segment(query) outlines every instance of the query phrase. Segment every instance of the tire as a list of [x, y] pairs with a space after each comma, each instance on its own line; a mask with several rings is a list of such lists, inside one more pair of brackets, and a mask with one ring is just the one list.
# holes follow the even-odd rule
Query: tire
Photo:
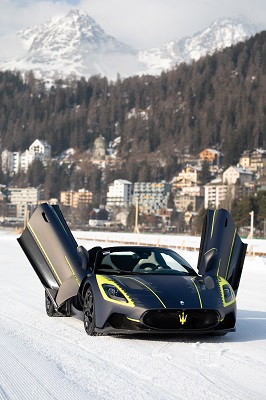
[[84, 328], [86, 332], [89, 336], [96, 336], [97, 334], [95, 331], [95, 309], [94, 298], [93, 293], [91, 287], [89, 287], [86, 292], [85, 295], [83, 307], [84, 319]]

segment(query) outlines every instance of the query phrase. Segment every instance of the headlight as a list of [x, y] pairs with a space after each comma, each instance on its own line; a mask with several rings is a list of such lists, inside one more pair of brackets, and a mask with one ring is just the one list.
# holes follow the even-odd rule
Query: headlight
[[227, 304], [228, 303], [235, 299], [234, 293], [232, 289], [229, 285], [223, 285], [223, 290], [224, 300]]
[[123, 302], [127, 302], [127, 300], [125, 297], [118, 288], [113, 285], [109, 284], [103, 284], [102, 286], [105, 292], [108, 297], [114, 300], [122, 301]]

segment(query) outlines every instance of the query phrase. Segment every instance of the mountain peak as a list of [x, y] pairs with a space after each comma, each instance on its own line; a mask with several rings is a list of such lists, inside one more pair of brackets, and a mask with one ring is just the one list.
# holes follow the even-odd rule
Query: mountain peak
[[27, 70], [33, 70], [38, 78], [49, 80], [53, 80], [54, 75], [61, 76], [63, 78], [73, 74], [78, 77], [83, 76], [87, 77], [100, 74], [108, 77], [114, 79], [119, 73], [127, 75], [133, 73], [139, 69], [136, 50], [130, 46], [105, 33], [98, 23], [84, 11], [80, 9], [71, 9], [65, 17], [51, 19], [39, 26], [27, 29], [18, 33], [18, 37], [27, 47], [25, 55], [12, 61], [5, 63], [4, 69], [14, 69], [11, 65], [15, 65], [16, 70], [23, 72]]
[[84, 10], [80, 9], [71, 9], [68, 13], [65, 18], [72, 17], [87, 17], [91, 18]]
[[203, 56], [245, 40], [262, 29], [249, 23], [242, 17], [217, 19], [207, 28], [191, 36], [173, 40], [160, 47], [139, 52], [130, 46], [105, 33], [98, 23], [83, 10], [78, 8], [70, 10], [65, 17], [50, 19], [41, 25], [26, 29], [17, 33], [17, 38], [24, 44], [25, 52], [21, 57], [0, 64], [0, 69], [18, 70], [23, 73], [30, 70], [34, 71], [36, 76], [44, 80], [52, 81], [55, 75], [65, 78], [70, 75], [89, 77], [93, 75], [99, 75], [106, 76], [110, 79], [115, 79], [118, 73], [123, 77], [140, 74], [148, 74], [158, 75], [164, 70], [168, 70], [183, 62], [188, 63]]
[[182, 62], [190, 63], [192, 60], [196, 60], [208, 54], [213, 54], [215, 51], [224, 49], [245, 40], [261, 30], [262, 30], [261, 26], [257, 26], [250, 23], [242, 17], [228, 17], [215, 20], [209, 27], [191, 36], [187, 36], [183, 38], [173, 40], [165, 44], [161, 47], [144, 51], [140, 53], [140, 60], [148, 65], [150, 74], [155, 67], [156, 67], [158, 71], [161, 65], [165, 69], [169, 69]]
[[87, 14], [84, 10], [80, 9], [71, 9], [66, 16], [60, 19], [60, 25], [63, 25], [62, 24], [66, 26], [73, 27], [71, 28], [78, 27], [81, 31], [83, 28], [92, 31], [97, 31], [101, 33], [101, 35], [104, 35], [104, 32], [102, 28], [98, 25], [94, 19]]

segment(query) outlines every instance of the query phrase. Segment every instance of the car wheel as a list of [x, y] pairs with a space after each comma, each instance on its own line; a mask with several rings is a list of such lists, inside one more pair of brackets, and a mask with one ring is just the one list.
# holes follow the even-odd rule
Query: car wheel
[[95, 331], [95, 309], [93, 293], [91, 287], [89, 287], [86, 292], [84, 300], [83, 310], [84, 314], [84, 328], [87, 334], [91, 336], [94, 336], [98, 334]]

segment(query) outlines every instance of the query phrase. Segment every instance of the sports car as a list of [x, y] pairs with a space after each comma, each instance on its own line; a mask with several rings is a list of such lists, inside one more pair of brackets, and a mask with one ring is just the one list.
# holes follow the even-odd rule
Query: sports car
[[200, 333], [225, 334], [236, 329], [236, 299], [247, 246], [240, 239], [231, 216], [226, 209], [207, 210], [203, 226], [197, 268], [192, 268], [187, 261], [172, 249], [154, 246], [117, 246], [103, 248], [99, 246], [87, 250], [82, 246], [78, 245], [65, 220], [59, 207], [43, 203], [34, 212], [18, 241], [44, 287], [46, 311], [49, 317], [74, 316], [83, 319], [87, 335], [137, 333]]

